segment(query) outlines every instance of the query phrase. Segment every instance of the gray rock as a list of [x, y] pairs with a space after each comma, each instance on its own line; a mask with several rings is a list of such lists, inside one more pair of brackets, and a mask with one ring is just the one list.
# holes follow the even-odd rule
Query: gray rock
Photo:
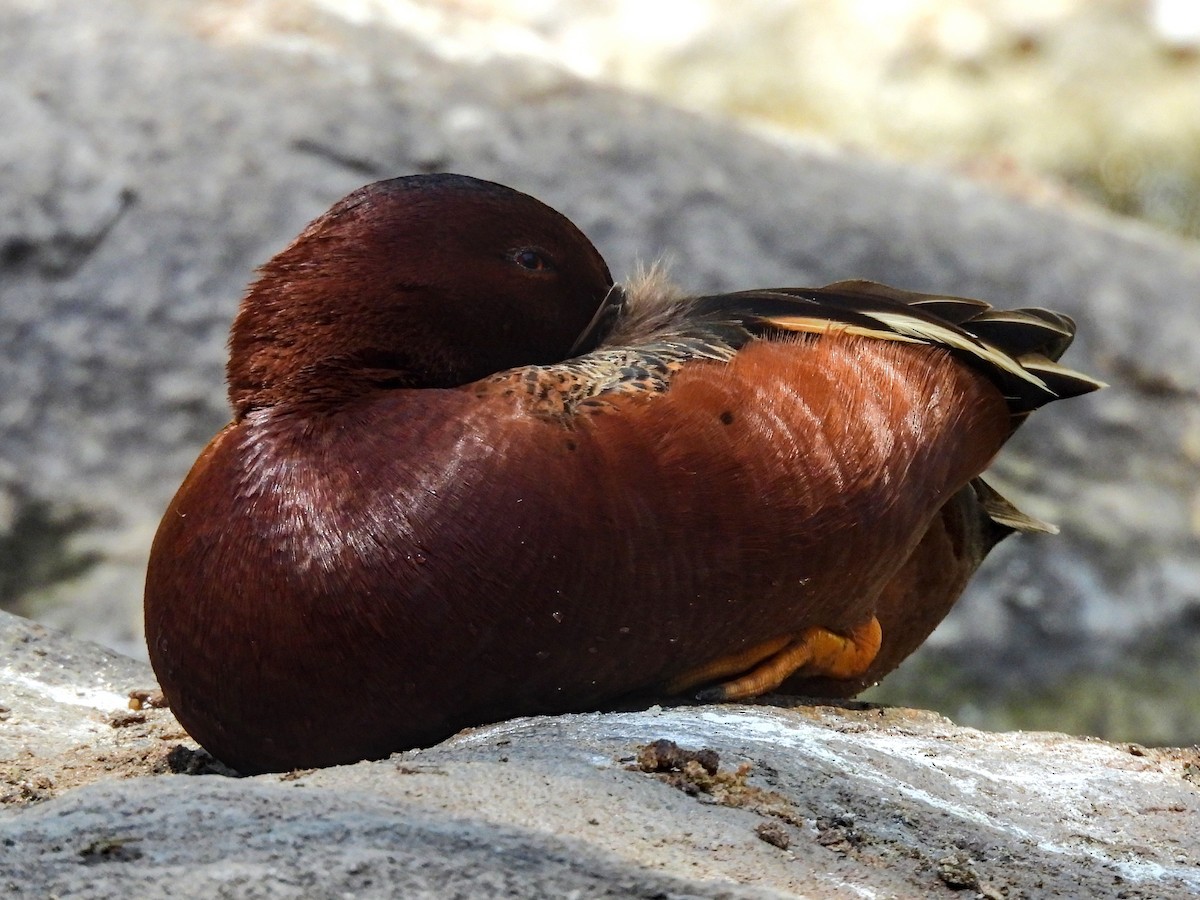
[[[902, 709], [796, 704], [675, 708], [521, 719], [466, 731], [435, 747], [358, 765], [245, 778], [224, 774], [183, 738], [169, 711], [112, 712], [128, 689], [152, 687], [147, 667], [0, 613], [0, 638], [9, 662], [0, 673], [0, 697], [12, 698], [0, 729], [0, 887], [12, 896], [335, 897], [415, 896], [628, 897], [926, 896], [951, 887], [979, 896], [1182, 898], [1200, 892], [1200, 832], [1195, 828], [1200, 752], [1117, 746], [1052, 734], [988, 734], [957, 726], [934, 714]], [[658, 740], [704, 754], [691, 763], [646, 748]]]
[[226, 330], [251, 271], [340, 195], [369, 180], [417, 171], [458, 170], [508, 183], [559, 207], [592, 236], [619, 275], [666, 253], [680, 282], [697, 289], [821, 283], [848, 277], [1064, 310], [1079, 319], [1081, 338], [1067, 361], [1115, 383], [1105, 394], [1050, 409], [1023, 430], [998, 465], [1003, 479], [1033, 513], [1061, 523], [1061, 537], [1013, 540], [993, 560], [930, 647], [888, 682], [907, 699], [932, 700], [973, 720], [1029, 726], [1041, 723], [1154, 740], [1197, 740], [1198, 702], [1188, 686], [1200, 648], [1200, 492], [1200, 361], [1197, 356], [1200, 250], [1149, 229], [1075, 209], [1038, 208], [952, 176], [771, 139], [580, 82], [545, 66], [511, 60], [475, 65], [441, 59], [419, 37], [347, 24], [314, 9], [295, 14], [265, 0], [231, 6], [175, 0], [25, 0], [0, 7], [0, 53], [7, 69], [0, 96], [8, 125], [0, 139], [0, 328], [7, 350], [0, 362], [0, 598], [5, 604], [132, 653], [141, 653], [137, 608], [144, 562], [156, 519], [196, 454], [226, 416], [221, 382]]

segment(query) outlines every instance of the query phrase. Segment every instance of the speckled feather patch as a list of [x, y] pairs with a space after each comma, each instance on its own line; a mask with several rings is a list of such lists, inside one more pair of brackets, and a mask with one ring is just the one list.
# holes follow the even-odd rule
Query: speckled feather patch
[[568, 418], [575, 415], [603, 410], [608, 396], [641, 392], [660, 393], [666, 391], [673, 376], [687, 363], [698, 360], [729, 361], [750, 336], [746, 330], [736, 329], [742, 338], [734, 344], [707, 330], [668, 335], [643, 345], [603, 348], [560, 364], [524, 367], [499, 373], [475, 385], [477, 396], [500, 394], [525, 395], [534, 414], [552, 418]]

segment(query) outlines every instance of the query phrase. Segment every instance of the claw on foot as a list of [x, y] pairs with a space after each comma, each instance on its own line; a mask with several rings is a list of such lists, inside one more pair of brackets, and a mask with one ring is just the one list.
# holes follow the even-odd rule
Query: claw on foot
[[808, 628], [795, 640], [784, 638], [772, 640], [743, 652], [719, 659], [672, 682], [668, 687], [669, 692], [679, 693], [701, 684], [740, 673], [744, 674], [701, 691], [696, 698], [704, 702], [718, 702], [747, 699], [773, 690], [798, 671], [804, 669], [806, 675], [849, 678], [862, 674], [870, 665], [881, 647], [882, 633], [878, 620], [873, 617], [844, 636], [819, 627]]

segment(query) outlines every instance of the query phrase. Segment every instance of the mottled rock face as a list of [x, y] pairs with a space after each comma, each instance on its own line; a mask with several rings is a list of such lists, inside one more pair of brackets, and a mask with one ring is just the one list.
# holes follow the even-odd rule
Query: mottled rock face
[[367, 181], [416, 171], [455, 170], [511, 184], [561, 209], [595, 240], [620, 280], [649, 255], [668, 254], [695, 289], [819, 283], [850, 277], [1065, 310], [1081, 324], [1071, 363], [1114, 383], [1113, 389], [1031, 423], [999, 460], [1010, 492], [1032, 512], [1062, 525], [1063, 535], [1000, 550], [925, 654], [889, 682], [894, 699], [936, 698], [947, 709], [995, 709], [993, 721], [1186, 742], [1198, 739], [1190, 676], [1198, 650], [1200, 362], [1196, 356], [1200, 252], [1160, 234], [1076, 210], [1034, 208], [944, 175], [765, 140], [650, 103], [580, 84], [561, 72], [528, 63], [450, 64], [412, 37], [306, 14], [302, 31], [253, 4], [261, 24], [240, 31], [219, 4], [115, 0], [103, 6], [54, 0], [8, 4], [0, 13], [5, 105], [15, 123], [0, 139], [0, 333], [9, 336], [0, 369], [0, 532], [3, 602], [136, 653], [143, 564], [155, 522], [192, 459], [227, 416], [222, 379], [227, 328], [251, 271], [331, 201]]
[[1193, 827], [1200, 757], [1195, 750], [1157, 750], [1049, 734], [988, 734], [959, 727], [933, 713], [865, 705], [810, 707], [780, 698], [780, 705], [665, 708], [516, 720], [466, 731], [435, 747], [351, 766], [234, 779], [186, 738], [167, 709], [126, 709], [127, 693], [155, 687], [148, 666], [0, 612], [0, 700], [0, 846], [5, 847], [0, 887], [18, 894], [205, 897], [252, 889], [264, 896], [340, 894], [442, 896], [451, 888], [470, 896], [547, 896], [582, 895], [734, 897], [807, 896], [925, 896], [950, 887], [992, 896], [1184, 897], [1200, 891], [1200, 838]]

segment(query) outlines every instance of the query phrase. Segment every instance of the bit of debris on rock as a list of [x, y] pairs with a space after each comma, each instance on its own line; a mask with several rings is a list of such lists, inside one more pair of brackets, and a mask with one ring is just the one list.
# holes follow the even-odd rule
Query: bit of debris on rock
[[283, 782], [298, 781], [302, 779], [306, 776], [312, 774], [318, 770], [314, 768], [308, 768], [304, 769], [296, 769], [279, 774], [279, 781]]
[[8, 779], [0, 783], [0, 805], [11, 804], [40, 802], [51, 797], [56, 786], [53, 778], [43, 773], [35, 773], [26, 778]]
[[637, 768], [644, 772], [652, 773], [677, 771], [682, 773], [689, 762], [698, 763], [708, 775], [713, 776], [717, 774], [719, 767], [719, 754], [715, 751], [707, 748], [696, 751], [681, 748], [673, 741], [661, 739], [639, 748], [636, 758]]
[[752, 767], [745, 762], [733, 772], [719, 773], [719, 755], [711, 749], [691, 750], [679, 747], [675, 742], [663, 739], [655, 741], [638, 748], [635, 765], [630, 768], [659, 776], [667, 783], [692, 796], [707, 795], [714, 802], [730, 805], [744, 805], [735, 798], [747, 792], [766, 793], [746, 785], [746, 779]]
[[955, 890], [978, 890], [980, 886], [980, 880], [978, 874], [972, 866], [970, 858], [964, 854], [955, 853], [938, 860], [936, 872], [939, 878], [949, 887]]
[[852, 816], [840, 814], [830, 817], [821, 817], [816, 820], [815, 825], [818, 831], [817, 844], [840, 854], [845, 855], [865, 844], [870, 842], [862, 832], [855, 828], [855, 821]]
[[239, 773], [220, 762], [202, 749], [195, 749], [182, 745], [177, 745], [167, 753], [167, 764], [169, 771], [175, 774], [198, 775], [205, 775], [212, 774], [237, 777]]
[[168, 704], [164, 695], [160, 689], [137, 689], [129, 692], [129, 709], [136, 711], [147, 709], [167, 708]]
[[782, 826], [775, 822], [765, 822], [758, 825], [755, 829], [755, 833], [759, 839], [778, 848], [786, 850], [790, 845], [790, 836]]
[[146, 723], [146, 716], [144, 713], [131, 711], [119, 711], [110, 715], [108, 719], [109, 724], [114, 728], [122, 728]]
[[425, 765], [413, 766], [401, 763], [396, 765], [395, 770], [397, 773], [407, 775], [432, 775], [447, 776], [451, 773], [443, 768]]
[[144, 854], [136, 847], [131, 845], [140, 839], [130, 837], [126, 838], [97, 839], [79, 850], [79, 854], [85, 865], [91, 865], [107, 862], [126, 862], [140, 859]]
[[630, 769], [656, 775], [667, 784], [703, 801], [752, 811], [764, 816], [772, 816], [792, 825], [802, 825], [802, 818], [796, 814], [790, 802], [780, 794], [748, 784], [747, 780], [753, 768], [750, 763], [742, 763], [733, 771], [719, 772], [719, 755], [711, 749], [687, 750], [668, 740], [659, 740], [638, 748], [637, 761]]

